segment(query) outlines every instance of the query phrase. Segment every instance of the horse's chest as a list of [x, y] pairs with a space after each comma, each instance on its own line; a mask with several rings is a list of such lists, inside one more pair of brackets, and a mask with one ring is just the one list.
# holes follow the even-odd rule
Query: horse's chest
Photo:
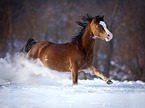
[[90, 59], [85, 59], [83, 62], [81, 67], [79, 68], [84, 69], [85, 69], [91, 66], [92, 64], [92, 60]]
[[92, 56], [84, 57], [86, 56], [82, 57], [79, 59], [78, 60], [78, 65], [80, 69], [84, 69], [87, 68], [91, 66], [93, 61], [93, 57]]

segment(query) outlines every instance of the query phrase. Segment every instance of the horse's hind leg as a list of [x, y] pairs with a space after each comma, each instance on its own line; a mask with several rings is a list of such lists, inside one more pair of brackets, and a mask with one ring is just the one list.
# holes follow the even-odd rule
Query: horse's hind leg
[[38, 58], [38, 54], [39, 50], [38, 48], [34, 46], [34, 48], [33, 46], [27, 54], [26, 57], [27, 59], [31, 58], [36, 59]]
[[112, 84], [113, 82], [107, 78], [102, 74], [100, 73], [98, 69], [94, 68], [93, 69], [93, 74], [97, 75], [98, 76], [104, 80], [107, 84]]

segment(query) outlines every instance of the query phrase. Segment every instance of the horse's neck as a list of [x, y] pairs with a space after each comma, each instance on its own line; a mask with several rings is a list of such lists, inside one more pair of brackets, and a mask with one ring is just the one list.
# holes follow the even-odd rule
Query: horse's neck
[[82, 37], [81, 40], [83, 50], [87, 53], [88, 51], [90, 51], [88, 52], [93, 51], [95, 40], [93, 39], [92, 38], [93, 35], [90, 28], [90, 26], [89, 24], [86, 28], [85, 32], [84, 32]]

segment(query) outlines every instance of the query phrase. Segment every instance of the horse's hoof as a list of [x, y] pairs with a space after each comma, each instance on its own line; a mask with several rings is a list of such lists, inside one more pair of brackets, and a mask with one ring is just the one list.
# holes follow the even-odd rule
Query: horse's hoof
[[73, 86], [78, 85], [78, 84], [79, 83], [75, 82], [72, 84]]
[[108, 79], [107, 84], [113, 84], [113, 83], [110, 79], [109, 81]]

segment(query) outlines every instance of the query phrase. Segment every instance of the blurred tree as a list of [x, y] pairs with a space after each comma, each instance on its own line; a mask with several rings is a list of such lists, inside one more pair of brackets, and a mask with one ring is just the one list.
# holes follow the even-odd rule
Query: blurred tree
[[[109, 73], [111, 64], [111, 61], [113, 49], [114, 42], [113, 41], [115, 37], [114, 35], [113, 39], [109, 42], [108, 49], [107, 53], [108, 51], [106, 64], [105, 69], [106, 67], [105, 71], [105, 75], [108, 77], [109, 77]], [[110, 31], [114, 31], [116, 30], [112, 30], [112, 29], [114, 18], [116, 14], [118, 8], [119, 2], [121, 0], [117, 0], [115, 5], [111, 18], [112, 16], [110, 23], [109, 29]]]

